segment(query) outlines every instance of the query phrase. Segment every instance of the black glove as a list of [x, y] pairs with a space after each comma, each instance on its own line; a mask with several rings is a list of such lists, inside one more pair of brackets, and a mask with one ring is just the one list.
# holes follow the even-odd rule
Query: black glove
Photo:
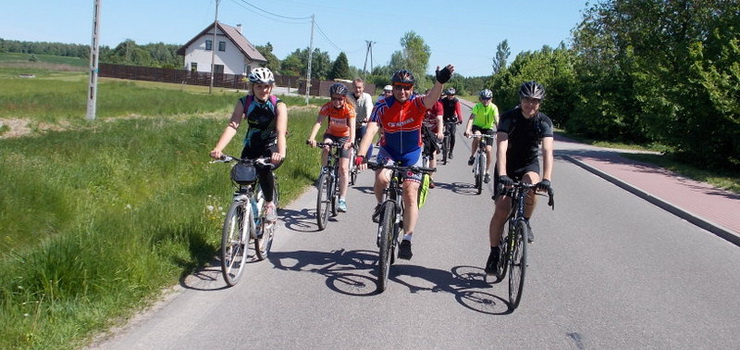
[[445, 66], [443, 69], [436, 71], [436, 80], [442, 84], [444, 84], [450, 80], [452, 74], [451, 73], [449, 69]]
[[514, 180], [509, 177], [506, 175], [501, 175], [503, 176], [499, 176], [498, 181], [501, 185], [507, 186], [511, 186], [514, 184]]
[[541, 191], [546, 191], [550, 188], [551, 184], [550, 180], [544, 179], [537, 184], [536, 185], [536, 190]]

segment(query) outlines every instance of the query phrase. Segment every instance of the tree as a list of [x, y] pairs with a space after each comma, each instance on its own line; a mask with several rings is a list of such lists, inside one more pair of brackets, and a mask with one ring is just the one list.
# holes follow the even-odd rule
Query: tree
[[332, 68], [328, 74], [328, 80], [341, 79], [351, 79], [351, 76], [347, 57], [344, 52], [340, 52], [337, 58], [334, 62]]
[[426, 45], [423, 39], [413, 31], [409, 31], [401, 38], [400, 43], [402, 47], [402, 51], [397, 51], [392, 54], [390, 66], [395, 70], [404, 69], [411, 71], [423, 87], [425, 80], [426, 72], [431, 51], [428, 45]]
[[493, 74], [497, 74], [502, 69], [506, 68], [508, 58], [510, 55], [510, 49], [508, 45], [508, 41], [506, 39], [498, 44], [497, 49], [496, 55], [493, 59], [492, 68], [493, 70]]
[[266, 58], [267, 62], [265, 66], [275, 73], [278, 74], [285, 74], [281, 70], [281, 63], [279, 59], [273, 54], [273, 47], [269, 41], [266, 45], [262, 46], [256, 46], [257, 51], [259, 52]]

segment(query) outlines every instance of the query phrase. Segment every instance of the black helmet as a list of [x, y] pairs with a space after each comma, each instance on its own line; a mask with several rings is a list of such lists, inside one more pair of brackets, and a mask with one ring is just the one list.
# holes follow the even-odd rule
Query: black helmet
[[346, 96], [348, 93], [348, 89], [344, 84], [340, 83], [334, 83], [329, 89], [329, 91], [330, 95], [337, 94]]
[[532, 98], [540, 100], [544, 99], [545, 95], [545, 88], [540, 84], [535, 81], [530, 81], [522, 84], [519, 92], [520, 98]]
[[397, 70], [393, 75], [391, 79], [393, 83], [413, 84], [415, 83], [415, 79], [413, 75], [410, 71], [406, 70]]
[[456, 93], [456, 89], [452, 87], [448, 87], [444, 92], [445, 95], [455, 95]]

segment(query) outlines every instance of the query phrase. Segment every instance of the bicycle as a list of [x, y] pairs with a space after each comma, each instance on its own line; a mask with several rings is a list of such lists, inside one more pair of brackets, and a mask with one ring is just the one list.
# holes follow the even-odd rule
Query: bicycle
[[317, 143], [316, 146], [320, 148], [329, 147], [329, 153], [326, 164], [322, 167], [317, 186], [318, 190], [317, 195], [316, 215], [318, 227], [320, 231], [326, 229], [328, 222], [329, 212], [331, 211], [332, 218], [338, 214], [339, 184], [339, 167], [340, 153], [342, 145], [335, 143]]
[[[242, 159], [227, 155], [210, 163], [228, 163], [234, 161], [238, 162], [232, 168], [231, 174], [232, 182], [236, 188], [232, 202], [227, 212], [223, 225], [221, 245], [221, 264], [223, 276], [229, 286], [235, 286], [241, 278], [246, 261], [250, 241], [253, 242], [257, 260], [261, 261], [267, 258], [271, 247], [277, 224], [265, 221], [264, 198], [256, 172], [257, 168], [266, 167], [274, 168], [273, 164], [269, 163], [270, 158]], [[273, 201], [277, 210], [279, 206], [278, 185], [276, 177], [273, 195]]]
[[378, 226], [377, 244], [379, 248], [378, 278], [377, 287], [379, 292], [386, 290], [390, 267], [395, 261], [395, 249], [399, 243], [398, 238], [403, 236], [403, 218], [404, 206], [402, 197], [403, 193], [402, 184], [403, 175], [408, 172], [429, 174], [437, 170], [435, 168], [431, 168], [411, 166], [390, 165], [373, 163], [368, 163], [368, 167], [373, 170], [384, 169], [389, 169], [392, 171], [389, 185], [384, 191], [384, 198], [377, 214], [380, 218]]
[[475, 134], [468, 137], [471, 138], [478, 138], [480, 139], [476, 153], [474, 157], [474, 162], [472, 170], [474, 178], [475, 187], [479, 196], [482, 192], [484, 180], [484, 176], [488, 169], [487, 166], [487, 156], [486, 149], [487, 143], [483, 140], [488, 139], [495, 140], [495, 135], [479, 134]]
[[444, 121], [444, 127], [443, 134], [444, 136], [442, 142], [442, 164], [445, 165], [447, 164], [450, 151], [451, 133], [450, 131], [452, 127], [456, 122], [450, 122]]
[[509, 285], [509, 303], [512, 310], [517, 308], [521, 300], [527, 263], [527, 244], [532, 242], [532, 232], [529, 223], [524, 217], [525, 203], [527, 195], [530, 190], [537, 195], [549, 196], [548, 204], [554, 211], [554, 193], [552, 188], [548, 188], [547, 194], [539, 193], [534, 190], [537, 185], [517, 182], [513, 186], [500, 189], [496, 192], [512, 198], [512, 211], [508, 220], [508, 229], [500, 241], [501, 253], [499, 262], [496, 282], [500, 282], [506, 275], [508, 269]]
[[356, 182], [357, 175], [359, 174], [359, 169], [357, 165], [353, 161], [357, 153], [361, 140], [360, 138], [356, 138], [352, 148], [350, 151], [350, 155], [349, 159], [350, 159], [348, 175], [349, 173], [349, 180], [348, 185], [353, 186]]

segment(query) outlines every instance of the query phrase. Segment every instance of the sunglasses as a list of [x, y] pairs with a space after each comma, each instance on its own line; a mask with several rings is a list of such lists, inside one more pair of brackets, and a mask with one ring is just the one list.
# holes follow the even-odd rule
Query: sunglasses
[[343, 97], [331, 97], [331, 101], [344, 101], [345, 98]]
[[410, 90], [413, 88], [413, 84], [400, 83], [396, 83], [392, 86], [395, 88], [406, 90]]

